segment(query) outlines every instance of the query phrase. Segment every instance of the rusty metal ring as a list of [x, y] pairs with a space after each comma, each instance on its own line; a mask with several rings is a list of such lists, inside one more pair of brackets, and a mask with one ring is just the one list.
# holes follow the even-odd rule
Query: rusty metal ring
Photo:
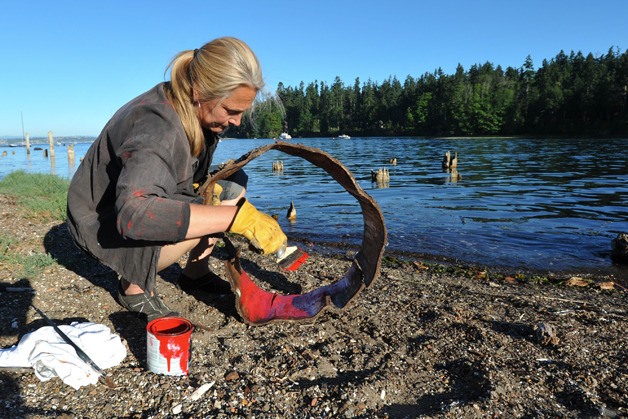
[[[351, 173], [341, 162], [322, 150], [300, 144], [295, 144], [278, 141], [252, 150], [241, 157], [237, 160], [226, 163], [223, 168], [207, 180], [199, 190], [199, 195], [203, 196], [206, 204], [211, 204], [213, 185], [218, 181], [224, 179], [239, 170], [251, 161], [270, 150], [278, 150], [285, 153], [302, 158], [323, 169], [349, 193], [356, 198], [361, 207], [364, 222], [363, 239], [359, 250], [354, 257], [353, 263], [343, 278], [330, 285], [320, 288], [302, 296], [308, 295], [313, 299], [317, 299], [314, 310], [316, 315], [326, 306], [329, 300], [336, 308], [342, 308], [365, 287], [369, 287], [379, 275], [384, 252], [387, 241], [387, 234], [383, 215], [375, 200], [360, 187]], [[238, 273], [240, 269], [236, 261], [229, 261], [227, 267], [227, 275], [232, 283], [232, 287], [238, 283]], [[256, 323], [251, 321], [244, 316], [244, 320], [250, 323]], [[326, 301], [317, 301], [322, 299]]]

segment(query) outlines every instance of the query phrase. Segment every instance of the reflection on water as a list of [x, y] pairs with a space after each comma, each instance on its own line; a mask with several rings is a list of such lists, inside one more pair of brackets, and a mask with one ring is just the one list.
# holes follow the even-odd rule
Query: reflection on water
[[[383, 211], [389, 234], [389, 249], [456, 258], [481, 264], [538, 269], [545, 271], [572, 271], [616, 272], [610, 263], [610, 242], [620, 231], [628, 231], [628, 139], [588, 140], [506, 139], [353, 138], [349, 140], [326, 139], [295, 139], [291, 141], [323, 149], [345, 164], [355, 176], [360, 186], [376, 199]], [[287, 234], [314, 240], [359, 244], [362, 239], [362, 215], [356, 200], [342, 189], [327, 173], [304, 160], [273, 150], [250, 162], [245, 168], [249, 176], [249, 199], [262, 209], [278, 215]], [[53, 172], [62, 177], [70, 177], [76, 168], [67, 161], [65, 147], [58, 147], [55, 168], [34, 151], [30, 159], [10, 154], [0, 159], [0, 177], [13, 170]], [[216, 153], [215, 163], [239, 157], [254, 148], [266, 144], [270, 140], [222, 140]], [[457, 156], [457, 167], [443, 169], [443, 155], [448, 151]], [[292, 200], [299, 214], [297, 221], [292, 224], [284, 217]], [[84, 156], [87, 144], [75, 144], [76, 158]], [[388, 172], [384, 183], [372, 178], [381, 168]], [[272, 170], [275, 161], [282, 161], [283, 170]]]

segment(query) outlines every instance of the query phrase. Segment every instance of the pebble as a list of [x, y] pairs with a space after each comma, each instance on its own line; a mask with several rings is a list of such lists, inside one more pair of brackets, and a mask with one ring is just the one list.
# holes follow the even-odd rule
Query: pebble
[[233, 381], [239, 379], [239, 375], [238, 372], [234, 371], [230, 372], [225, 375], [225, 380], [228, 381]]

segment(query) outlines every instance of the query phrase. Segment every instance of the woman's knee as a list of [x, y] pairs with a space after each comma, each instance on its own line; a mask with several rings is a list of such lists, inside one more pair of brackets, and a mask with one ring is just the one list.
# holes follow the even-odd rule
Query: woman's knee
[[245, 195], [246, 189], [248, 182], [248, 175], [241, 169], [225, 179], [217, 182], [222, 188], [220, 199], [221, 202], [226, 201], [236, 201]]
[[220, 204], [223, 205], [231, 206], [236, 205], [239, 200], [244, 197], [246, 193], [246, 189], [242, 189], [239, 195], [238, 195], [234, 198], [221, 200]]

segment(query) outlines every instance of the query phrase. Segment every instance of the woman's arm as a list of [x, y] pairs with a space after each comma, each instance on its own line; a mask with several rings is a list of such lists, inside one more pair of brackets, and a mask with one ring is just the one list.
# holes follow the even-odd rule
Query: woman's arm
[[232, 223], [238, 208], [237, 206], [227, 206], [221, 205], [217, 206], [213, 206], [191, 203], [190, 206], [190, 221], [185, 239], [190, 239], [197, 238], [216, 233], [226, 232]]

